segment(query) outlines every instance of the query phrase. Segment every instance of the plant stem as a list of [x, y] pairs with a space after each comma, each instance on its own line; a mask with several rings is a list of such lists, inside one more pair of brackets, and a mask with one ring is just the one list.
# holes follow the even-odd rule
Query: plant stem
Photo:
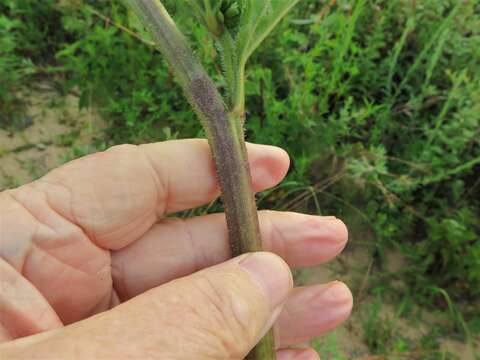
[[239, 118], [239, 122], [243, 125], [244, 121], [245, 107], [245, 92], [244, 88], [245, 84], [245, 79], [244, 74], [245, 64], [239, 64], [239, 60], [237, 57], [235, 46], [235, 42], [231, 35], [227, 30], [217, 39], [218, 44], [221, 48], [222, 60], [227, 88], [229, 107], [234, 114]]
[[[204, 127], [213, 155], [225, 209], [232, 256], [236, 256], [243, 253], [261, 250], [261, 242], [255, 198], [252, 187], [243, 130], [243, 114], [228, 113], [221, 96], [210, 78], [199, 61], [195, 56], [188, 43], [171, 18], [162, 3], [158, 0], [126, 0], [150, 31], [154, 37], [155, 42], [171, 66], [178, 81], [185, 93], [187, 98], [197, 113]], [[267, 335], [246, 358], [252, 360], [270, 360], [275, 359], [275, 347], [271, 330]]]

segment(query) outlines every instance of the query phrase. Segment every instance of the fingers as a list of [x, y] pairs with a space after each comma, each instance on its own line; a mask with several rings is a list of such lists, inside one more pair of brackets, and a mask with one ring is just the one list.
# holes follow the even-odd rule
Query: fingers
[[243, 256], [174, 281], [147, 292], [109, 311], [60, 330], [33, 337], [26, 341], [13, 342], [1, 352], [6, 358], [28, 358], [29, 354], [37, 358], [51, 358], [59, 357], [67, 359], [71, 357], [86, 359], [149, 358], [153, 356], [164, 359], [243, 359], [275, 321], [292, 287], [292, 278], [288, 266], [278, 257], [270, 253], [256, 253]]
[[110, 252], [93, 244], [81, 229], [64, 218], [50, 206], [44, 193], [37, 191], [30, 191], [25, 187], [13, 191], [0, 193], [0, 258], [5, 260], [21, 276], [39, 292], [50, 305], [64, 324], [80, 320], [109, 306], [112, 291], [111, 266]]
[[[212, 158], [206, 140], [179, 140], [139, 146], [127, 145], [115, 147], [105, 152], [94, 154], [72, 162], [53, 171], [28, 189], [36, 188], [46, 193], [49, 203], [53, 209], [73, 223], [81, 227], [96, 244], [104, 248], [113, 249], [122, 248], [146, 232], [157, 219], [165, 214], [201, 205], [215, 199], [219, 193]], [[247, 147], [254, 190], [259, 191], [275, 185], [284, 177], [288, 168], [288, 155], [281, 149], [270, 146], [248, 144]]]
[[[184, 276], [204, 268], [224, 261], [230, 257], [227, 230], [223, 214], [215, 214], [184, 220], [166, 220], [156, 225], [138, 241], [112, 255], [112, 273], [115, 287], [121, 298], [127, 299], [180, 276]], [[346, 227], [341, 221], [333, 217], [322, 217], [299, 214], [268, 211], [260, 211], [259, 216], [261, 233], [264, 249], [278, 254], [292, 267], [316, 265], [334, 257], [344, 248], [348, 236]], [[140, 265], [137, 259], [142, 259]]]
[[340, 282], [335, 281], [327, 284], [305, 287], [296, 288], [292, 291], [288, 301], [285, 305], [275, 327], [276, 343], [280, 348], [286, 347], [304, 342], [321, 335], [333, 329], [347, 319], [351, 312], [353, 302], [351, 293], [347, 286]]
[[63, 326], [55, 312], [34, 286], [29, 283], [26, 279], [6, 262], [0, 258], [0, 285], [1, 289], [0, 296], [0, 343], [11, 340], [16, 338], [54, 329]]
[[319, 356], [317, 352], [311, 348], [306, 348], [308, 349], [291, 349], [281, 350], [277, 352], [277, 360], [320, 360]]

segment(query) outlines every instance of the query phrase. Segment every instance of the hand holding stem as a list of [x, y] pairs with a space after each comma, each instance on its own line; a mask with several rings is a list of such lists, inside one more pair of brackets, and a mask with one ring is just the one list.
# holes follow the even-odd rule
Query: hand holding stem
[[[232, 256], [262, 250], [257, 212], [246, 151], [243, 126], [245, 114], [244, 70], [248, 57], [286, 12], [295, 4], [298, 0], [277, 0], [274, 5], [268, 0], [263, 2], [255, 0], [234, 1], [230, 0], [188, 0], [199, 20], [211, 34], [218, 45], [221, 53], [227, 92], [226, 102], [220, 94], [163, 5], [159, 0], [127, 0], [130, 5], [153, 35], [156, 43], [169, 63], [186, 96], [198, 115], [205, 130], [214, 157], [226, 215]], [[248, 357], [252, 359], [275, 359], [275, 349], [271, 330]]]

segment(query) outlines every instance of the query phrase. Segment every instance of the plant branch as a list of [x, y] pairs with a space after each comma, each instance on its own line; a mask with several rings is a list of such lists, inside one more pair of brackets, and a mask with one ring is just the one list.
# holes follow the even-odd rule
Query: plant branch
[[[174, 73], [186, 96], [198, 115], [205, 129], [213, 155], [224, 204], [231, 247], [233, 257], [243, 253], [261, 250], [261, 242], [257, 212], [254, 195], [252, 189], [250, 171], [248, 166], [247, 155], [241, 118], [235, 113], [228, 113], [222, 98], [215, 86], [199, 61], [195, 56], [187, 41], [179, 30], [163, 5], [159, 0], [126, 0], [152, 34], [156, 44], [172, 68]], [[247, 358], [254, 360], [266, 360], [275, 359], [275, 348], [271, 330]]]

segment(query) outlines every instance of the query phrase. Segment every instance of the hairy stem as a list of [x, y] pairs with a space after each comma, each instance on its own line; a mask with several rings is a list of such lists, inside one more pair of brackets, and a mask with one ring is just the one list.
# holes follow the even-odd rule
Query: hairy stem
[[[248, 163], [242, 123], [244, 114], [228, 113], [222, 98], [212, 81], [195, 55], [163, 5], [159, 0], [126, 0], [152, 34], [155, 42], [169, 63], [186, 96], [198, 115], [205, 129], [214, 158], [226, 214], [232, 257], [243, 253], [261, 250], [261, 242], [257, 212]], [[246, 358], [253, 360], [268, 360], [275, 359], [275, 347], [271, 330], [267, 335]]]
[[222, 63], [226, 82], [229, 105], [229, 108], [234, 115], [238, 117], [239, 123], [243, 125], [244, 121], [245, 107], [245, 92], [244, 88], [245, 84], [244, 69], [244, 64], [240, 65], [235, 46], [235, 41], [229, 31], [225, 31], [221, 36], [222, 37], [216, 39], [218, 45], [221, 49], [222, 59]]

